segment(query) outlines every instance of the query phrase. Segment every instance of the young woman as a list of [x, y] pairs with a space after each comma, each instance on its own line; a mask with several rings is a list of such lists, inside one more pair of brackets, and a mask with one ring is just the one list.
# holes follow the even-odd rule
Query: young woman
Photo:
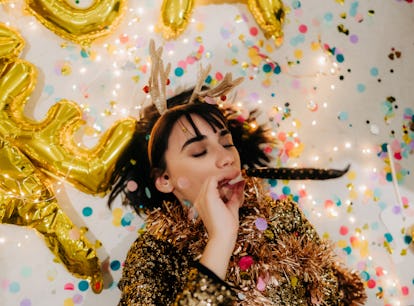
[[[154, 104], [147, 108], [137, 125], [136, 137], [122, 157], [113, 176], [115, 184], [109, 199], [109, 205], [119, 193], [124, 194], [125, 203], [132, 206], [137, 212], [146, 214], [146, 227], [129, 250], [119, 285], [122, 293], [119, 305], [362, 305], [365, 300], [364, 286], [359, 277], [342, 266], [329, 244], [321, 239], [294, 202], [289, 199], [283, 201], [273, 200], [263, 192], [257, 179], [247, 177], [248, 170], [265, 164], [270, 159], [260, 148], [262, 144], [272, 142], [263, 126], [253, 129], [246, 123], [235, 119], [231, 109], [221, 108], [213, 103], [240, 81], [227, 76], [222, 84], [210, 90], [201, 90], [200, 81], [194, 89], [165, 101], [164, 77], [169, 71], [162, 66], [161, 51], [152, 45], [153, 70], [149, 88]], [[200, 80], [204, 80], [206, 75], [201, 75]]]

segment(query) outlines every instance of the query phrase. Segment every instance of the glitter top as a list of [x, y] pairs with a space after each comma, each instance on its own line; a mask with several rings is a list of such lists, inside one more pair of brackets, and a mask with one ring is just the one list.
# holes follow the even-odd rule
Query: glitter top
[[147, 217], [146, 231], [134, 242], [126, 258], [122, 277], [119, 284], [122, 294], [119, 305], [290, 305], [363, 305], [366, 300], [364, 286], [357, 273], [349, 271], [340, 261], [329, 242], [322, 240], [298, 207], [296, 203], [290, 200], [276, 201], [268, 197], [261, 189], [256, 179], [248, 179], [245, 191], [245, 201], [240, 211], [240, 224], [238, 237], [234, 251], [230, 261], [225, 281], [221, 280], [211, 271], [198, 262], [209, 237], [200, 219], [195, 221], [187, 219], [188, 208], [176, 203], [166, 202], [163, 207], [152, 212]]

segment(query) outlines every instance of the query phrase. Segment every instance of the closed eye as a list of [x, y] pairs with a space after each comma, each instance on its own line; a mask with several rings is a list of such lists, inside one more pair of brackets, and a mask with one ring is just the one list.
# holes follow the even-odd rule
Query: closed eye
[[192, 154], [192, 158], [193, 157], [197, 158], [202, 156], [206, 154], [207, 152], [207, 150], [204, 150], [199, 153]]

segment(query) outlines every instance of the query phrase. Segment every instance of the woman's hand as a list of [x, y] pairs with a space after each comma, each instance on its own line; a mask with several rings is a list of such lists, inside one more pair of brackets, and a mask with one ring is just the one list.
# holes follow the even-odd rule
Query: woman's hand
[[228, 263], [234, 248], [237, 237], [239, 225], [239, 207], [243, 204], [243, 199], [244, 180], [232, 185], [228, 184], [228, 177], [233, 178], [237, 176], [237, 173], [229, 176], [214, 176], [207, 178], [203, 185], [195, 202], [194, 206], [203, 222], [209, 235], [209, 239], [200, 261], [204, 265], [215, 273], [220, 278], [224, 279], [227, 271]]

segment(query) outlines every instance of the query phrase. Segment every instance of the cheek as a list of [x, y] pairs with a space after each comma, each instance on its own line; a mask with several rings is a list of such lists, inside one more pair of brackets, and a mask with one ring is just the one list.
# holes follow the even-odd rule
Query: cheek
[[179, 177], [177, 180], [177, 187], [183, 190], [189, 188], [191, 184], [190, 185], [190, 180], [188, 178], [184, 177]]

